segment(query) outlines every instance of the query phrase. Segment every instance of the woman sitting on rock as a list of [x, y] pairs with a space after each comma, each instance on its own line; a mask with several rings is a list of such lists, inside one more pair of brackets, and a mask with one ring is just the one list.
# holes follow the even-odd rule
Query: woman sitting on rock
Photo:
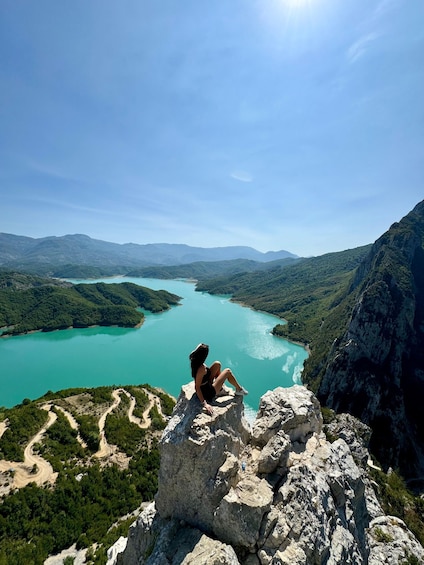
[[221, 371], [221, 362], [215, 361], [209, 368], [204, 364], [209, 352], [209, 346], [205, 344], [201, 343], [190, 353], [189, 357], [191, 364], [191, 368], [192, 376], [195, 380], [195, 388], [198, 398], [209, 415], [213, 415], [213, 409], [208, 402], [211, 402], [220, 392], [225, 381], [228, 380], [236, 389], [235, 395], [245, 396], [248, 393], [238, 382], [230, 369], [227, 368]]

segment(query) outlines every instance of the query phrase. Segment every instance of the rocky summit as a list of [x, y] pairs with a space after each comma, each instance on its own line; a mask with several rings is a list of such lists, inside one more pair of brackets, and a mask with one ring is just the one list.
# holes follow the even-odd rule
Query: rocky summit
[[108, 551], [108, 565], [276, 565], [343, 564], [398, 565], [402, 563], [424, 563], [424, 549], [402, 521], [384, 514], [365, 471], [368, 458], [366, 448], [358, 438], [366, 436], [363, 431], [355, 436], [352, 416], [347, 419], [345, 438], [330, 443], [324, 434], [320, 405], [314, 394], [301, 385], [269, 391], [262, 397], [256, 420], [250, 424], [245, 419], [242, 399], [229, 392], [215, 400], [213, 417], [204, 414], [191, 383], [183, 387], [175, 409], [161, 440], [161, 459], [158, 491], [154, 502], [145, 509], [131, 527], [127, 539], [122, 538]]

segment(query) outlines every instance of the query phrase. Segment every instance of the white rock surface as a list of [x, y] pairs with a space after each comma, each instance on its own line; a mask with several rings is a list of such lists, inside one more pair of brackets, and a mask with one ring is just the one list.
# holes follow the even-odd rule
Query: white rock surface
[[[243, 417], [243, 399], [229, 395], [215, 400], [213, 418], [204, 414], [194, 392], [194, 387], [191, 383], [183, 388], [172, 417], [161, 439], [161, 462], [158, 491], [155, 502], [144, 511], [130, 529], [125, 551], [111, 555], [108, 565], [216, 565], [220, 564], [241, 565], [362, 565], [397, 565], [410, 555], [424, 560], [424, 549], [401, 521], [384, 515], [372, 489], [354, 460], [353, 453], [362, 461], [366, 454], [356, 446], [352, 453], [343, 438], [329, 444], [323, 432], [320, 406], [314, 395], [302, 386], [270, 391], [262, 398], [258, 415], [251, 429]], [[351, 444], [356, 442], [349, 431], [346, 437]]]

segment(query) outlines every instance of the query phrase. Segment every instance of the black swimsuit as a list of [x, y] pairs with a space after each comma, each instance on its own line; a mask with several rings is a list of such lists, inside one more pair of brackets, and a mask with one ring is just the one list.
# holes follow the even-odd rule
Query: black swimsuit
[[210, 381], [210, 377], [211, 371], [209, 367], [208, 368], [207, 366], [205, 375], [203, 377], [202, 384], [201, 382], [200, 388], [204, 397], [205, 401], [209, 401], [213, 400], [216, 395], [216, 393], [215, 389]]

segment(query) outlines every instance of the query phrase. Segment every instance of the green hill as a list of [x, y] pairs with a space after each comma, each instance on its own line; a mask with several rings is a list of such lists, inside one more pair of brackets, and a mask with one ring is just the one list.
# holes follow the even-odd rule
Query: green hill
[[223, 261], [200, 261], [181, 265], [144, 267], [127, 272], [125, 276], [165, 279], [175, 279], [179, 278], [201, 280], [219, 276], [227, 276], [250, 272], [262, 271], [272, 269], [278, 266], [284, 267], [302, 260], [301, 258], [296, 258], [290, 257], [265, 263], [246, 259], [239, 259]]
[[180, 297], [163, 290], [155, 291], [132, 283], [112, 284], [100, 283], [75, 285], [18, 273], [1, 273], [0, 278], [0, 327], [6, 328], [2, 335], [14, 335], [36, 330], [48, 331], [73, 327], [83, 328], [94, 325], [109, 326], [114, 325], [126, 327], [134, 327], [143, 322], [144, 314], [138, 309], [142, 308], [154, 312], [161, 312], [179, 303]]
[[339, 303], [342, 297], [346, 293], [355, 270], [370, 250], [371, 246], [365, 246], [354, 249], [302, 260], [294, 264], [284, 266], [280, 265], [270, 269], [225, 277], [219, 277], [199, 282], [196, 289], [214, 294], [231, 294], [232, 298], [259, 310], [265, 311], [278, 316], [287, 321], [287, 324], [278, 325], [274, 330], [277, 335], [281, 335], [289, 339], [313, 346], [321, 330], [322, 322]]

